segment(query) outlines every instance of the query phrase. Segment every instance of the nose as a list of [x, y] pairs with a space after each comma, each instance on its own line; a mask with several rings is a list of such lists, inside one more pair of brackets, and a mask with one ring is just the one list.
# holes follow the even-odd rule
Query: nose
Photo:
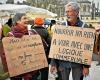
[[25, 22], [29, 23], [29, 19], [26, 19]]

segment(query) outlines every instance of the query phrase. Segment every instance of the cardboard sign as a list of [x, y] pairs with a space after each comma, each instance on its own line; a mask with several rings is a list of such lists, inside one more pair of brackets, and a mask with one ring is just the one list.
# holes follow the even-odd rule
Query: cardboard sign
[[95, 31], [94, 29], [86, 28], [82, 28], [71, 26], [67, 27], [63, 26], [56, 26], [53, 33], [53, 36], [51, 44], [50, 52], [49, 57], [52, 58], [62, 60], [73, 62], [82, 64], [86, 64], [90, 65], [91, 63], [92, 56], [94, 43], [95, 35]]
[[7, 61], [7, 62], [9, 73], [11, 77], [19, 75], [25, 73], [36, 70], [43, 68], [48, 66], [44, 50], [43, 45], [41, 39], [42, 38], [38, 35], [27, 35], [25, 36], [24, 36], [21, 38], [7, 37], [3, 39], [3, 44], [6, 57]]

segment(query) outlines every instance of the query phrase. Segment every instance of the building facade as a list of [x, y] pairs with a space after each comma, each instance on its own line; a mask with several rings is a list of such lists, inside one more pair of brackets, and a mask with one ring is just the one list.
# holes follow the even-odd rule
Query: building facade
[[92, 9], [91, 2], [87, 0], [77, 0], [78, 3], [80, 7], [80, 17], [82, 18], [86, 17], [87, 18], [91, 16], [91, 11], [92, 11], [91, 7]]

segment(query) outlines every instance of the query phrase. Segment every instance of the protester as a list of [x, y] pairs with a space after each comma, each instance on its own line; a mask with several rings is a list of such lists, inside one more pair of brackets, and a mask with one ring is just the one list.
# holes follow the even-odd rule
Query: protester
[[[49, 34], [45, 28], [43, 27], [44, 21], [42, 18], [37, 17], [36, 19], [35, 17], [34, 23], [34, 27], [32, 27], [32, 28], [35, 33], [40, 35], [42, 40], [45, 52], [46, 57], [48, 61], [48, 63], [50, 63], [50, 59], [48, 58], [50, 46], [51, 42], [51, 38]], [[44, 68], [40, 70], [41, 74], [41, 80], [48, 80], [48, 70], [49, 72], [48, 68], [49, 67], [45, 68]]]
[[100, 64], [100, 26], [99, 26], [97, 27], [96, 28], [96, 37], [95, 46], [95, 50], [96, 48], [95, 52], [98, 56], [98, 63], [95, 65], [99, 66]]
[[[2, 25], [2, 29], [1, 27], [0, 31], [1, 35], [0, 33], [0, 38], [1, 40], [8, 35], [6, 34], [11, 31], [12, 23], [12, 19], [10, 17], [7, 22], [5, 23], [7, 24]], [[2, 41], [1, 42], [0, 44], [1, 48], [1, 58], [3, 66], [4, 72], [7, 72], [8, 71], [7, 66], [7, 65], [4, 52]]]
[[[12, 31], [11, 30], [12, 24], [12, 18], [7, 19], [9, 20], [2, 26], [1, 34], [2, 32], [1, 36], [1, 40], [2, 39], [7, 36], [8, 32]], [[4, 52], [2, 43], [1, 41], [2, 48], [1, 46], [2, 50], [1, 48], [2, 51], [1, 56], [3, 67], [4, 71], [7, 72], [8, 71], [7, 66], [7, 65]]]
[[[89, 73], [89, 65], [85, 65], [73, 62], [66, 61], [60, 60], [52, 59], [51, 64], [51, 69], [50, 70], [53, 74], [53, 71], [56, 71], [58, 67], [59, 71], [60, 69], [62, 80], [69, 80], [69, 76], [72, 69], [72, 74], [73, 80], [83, 80], [83, 76], [87, 76]], [[76, 26], [84, 28], [88, 27], [85, 23], [80, 20], [79, 15], [79, 7], [77, 3], [73, 2], [69, 2], [69, 3], [65, 5], [65, 12], [67, 17], [67, 21], [61, 25], [67, 26], [66, 27], [71, 26], [75, 26], [78, 27]]]
[[[11, 32], [8, 33], [8, 37], [12, 37], [11, 36], [15, 37], [20, 38], [25, 35], [29, 35], [29, 32], [27, 28], [28, 22], [29, 20], [27, 16], [23, 13], [16, 13], [16, 14], [13, 19], [13, 23], [14, 27], [12, 28]], [[32, 72], [27, 73], [17, 76], [9, 78], [12, 80], [22, 80], [22, 76], [24, 79], [25, 80], [35, 80], [37, 79], [32, 79], [32, 74], [34, 78], [35, 74], [39, 73], [37, 72], [39, 71], [34, 71]], [[31, 35], [33, 34], [32, 31], [30, 31]]]
[[98, 45], [98, 63], [95, 65], [100, 66], [100, 33], [98, 37], [98, 43], [97, 41]]

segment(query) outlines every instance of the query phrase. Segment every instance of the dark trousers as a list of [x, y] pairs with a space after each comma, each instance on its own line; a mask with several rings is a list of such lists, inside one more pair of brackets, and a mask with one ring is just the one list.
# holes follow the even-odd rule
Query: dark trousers
[[41, 80], [48, 80], [48, 74], [49, 68], [47, 67], [48, 68], [44, 68], [40, 70], [41, 74]]
[[36, 72], [33, 76], [32, 74], [32, 80], [38, 80], [38, 78], [40, 74], [38, 71], [37, 74]]
[[69, 80], [69, 76], [72, 69], [72, 76], [73, 80], [83, 80], [83, 68], [82, 67], [78, 67], [76, 68], [62, 68], [60, 69], [61, 73], [62, 80]]
[[22, 80], [22, 77], [18, 76], [16, 77], [11, 77], [10, 80]]

